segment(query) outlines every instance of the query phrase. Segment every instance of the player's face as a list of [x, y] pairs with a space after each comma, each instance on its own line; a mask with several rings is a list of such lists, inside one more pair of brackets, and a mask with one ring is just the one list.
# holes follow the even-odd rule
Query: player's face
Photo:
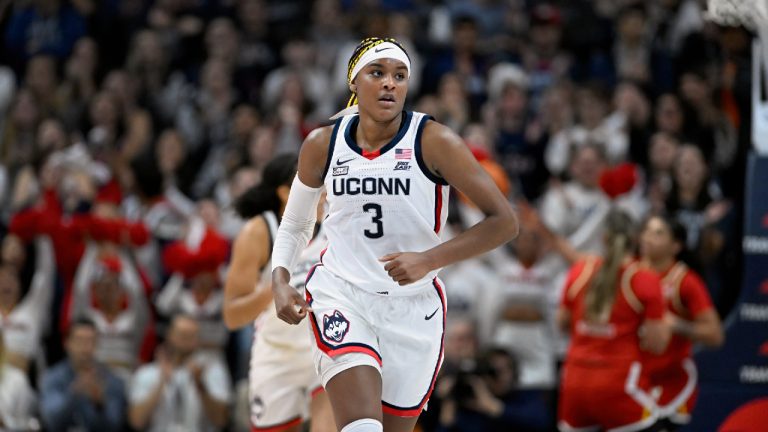
[[403, 62], [393, 59], [378, 59], [366, 65], [357, 75], [353, 84], [356, 89], [360, 111], [372, 116], [377, 121], [391, 121], [399, 115], [403, 109], [408, 89], [408, 69]]
[[640, 253], [643, 258], [654, 260], [664, 259], [675, 256], [679, 247], [673, 236], [669, 227], [661, 218], [653, 217], [646, 224], [640, 235]]

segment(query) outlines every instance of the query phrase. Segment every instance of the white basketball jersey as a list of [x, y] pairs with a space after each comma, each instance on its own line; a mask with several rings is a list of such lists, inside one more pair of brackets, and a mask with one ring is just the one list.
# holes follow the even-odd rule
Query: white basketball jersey
[[429, 172], [422, 159], [421, 136], [423, 129], [430, 117], [423, 113], [405, 112], [402, 127], [391, 141], [375, 153], [364, 152], [355, 141], [355, 132], [360, 119], [358, 115], [344, 116], [336, 121], [332, 134], [324, 176], [329, 212], [323, 223], [329, 246], [321, 261], [328, 270], [356, 286], [369, 292], [391, 295], [407, 295], [422, 288], [436, 277], [438, 270], [434, 270], [420, 280], [405, 286], [400, 286], [388, 275], [379, 257], [398, 252], [422, 252], [441, 243], [441, 232], [447, 217], [449, 187], [445, 181]]
[[[309, 351], [311, 339], [307, 319], [298, 325], [290, 325], [279, 319], [273, 301], [269, 306], [255, 321], [255, 339], [254, 348], [265, 343], [283, 348]], [[290, 284], [303, 295], [306, 277], [310, 269], [319, 262], [321, 252], [327, 243], [322, 228], [301, 254], [298, 262], [292, 273]], [[277, 219], [268, 220], [271, 238], [274, 239], [277, 233]], [[270, 278], [267, 284], [272, 283]], [[263, 285], [260, 289], [266, 288]]]

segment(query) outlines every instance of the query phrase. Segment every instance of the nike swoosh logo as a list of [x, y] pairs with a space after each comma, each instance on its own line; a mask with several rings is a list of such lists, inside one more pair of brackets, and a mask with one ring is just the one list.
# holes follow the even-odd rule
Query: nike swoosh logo
[[426, 315], [424, 319], [426, 320], [430, 320], [436, 314], [439, 309], [438, 307], [432, 314], [428, 315]]
[[339, 157], [338, 160], [337, 158], [336, 165], [343, 165], [353, 160], [354, 158], [355, 157], [342, 161]]
[[378, 53], [385, 50], [392, 49], [392, 47], [386, 47], [382, 48], [377, 48], [374, 50], [377, 54]]

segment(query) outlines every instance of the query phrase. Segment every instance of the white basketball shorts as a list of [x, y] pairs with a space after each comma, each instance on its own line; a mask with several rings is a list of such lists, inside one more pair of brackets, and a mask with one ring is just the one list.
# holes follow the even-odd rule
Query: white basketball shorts
[[287, 427], [300, 424], [309, 418], [311, 400], [319, 392], [324, 391], [314, 367], [311, 351], [285, 349], [262, 342], [253, 347], [249, 375], [249, 396], [252, 431], [263, 432], [281, 430]]
[[382, 407], [384, 413], [404, 417], [417, 417], [425, 407], [433, 390], [438, 372], [442, 363], [446, 310], [446, 300], [441, 280], [435, 278], [432, 283], [412, 295], [402, 296], [370, 293], [354, 286], [335, 275], [319, 264], [309, 272], [306, 285], [306, 297], [313, 311], [309, 316], [315, 341], [314, 363], [324, 387], [338, 373], [356, 366], [367, 365], [379, 370], [382, 377]]

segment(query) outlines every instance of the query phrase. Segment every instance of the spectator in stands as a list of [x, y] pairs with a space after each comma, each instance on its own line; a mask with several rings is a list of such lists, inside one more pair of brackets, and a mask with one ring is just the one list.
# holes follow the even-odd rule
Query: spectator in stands
[[519, 182], [517, 194], [534, 201], [542, 193], [549, 174], [544, 165], [544, 153], [546, 146], [546, 136], [541, 123], [535, 119], [528, 97], [530, 82], [528, 75], [518, 66], [508, 63], [499, 63], [490, 69], [487, 90], [490, 98], [483, 108], [483, 121], [494, 141], [494, 149], [499, 161], [511, 177]]
[[[117, 163], [115, 176], [121, 179], [125, 175], [122, 170], [128, 170], [127, 163], [143, 151], [149, 143], [153, 130], [153, 121], [148, 110], [142, 105], [138, 99], [137, 77], [129, 75], [125, 69], [116, 69], [109, 72], [105, 77], [102, 83], [102, 90], [111, 95], [113, 99], [117, 104], [118, 110], [121, 116], [121, 122], [125, 131], [120, 148], [120, 157]], [[121, 180], [121, 184], [125, 184], [125, 180]]]
[[[190, 152], [198, 152], [203, 155], [217, 148], [226, 146], [231, 125], [231, 112], [239, 101], [239, 97], [233, 85], [233, 72], [230, 65], [217, 57], [207, 59], [202, 66], [200, 73], [200, 87], [196, 88], [192, 96], [181, 105], [174, 107], [175, 117], [175, 124], [182, 136]], [[202, 185], [193, 191], [196, 197], [204, 196], [207, 192]]]
[[235, 16], [241, 34], [240, 41], [239, 60], [243, 73], [238, 85], [241, 95], [249, 102], [254, 104], [260, 101], [261, 89], [264, 78], [279, 62], [278, 49], [278, 44], [275, 43], [274, 34], [270, 32], [268, 4], [265, 0], [242, 0], [237, 2], [234, 16]]
[[59, 59], [64, 59], [69, 55], [76, 41], [85, 34], [87, 29], [85, 20], [81, 13], [66, 2], [59, 0], [44, 0], [26, 4], [26, 7], [19, 7], [14, 10], [7, 25], [5, 32], [5, 46], [19, 58], [24, 59], [39, 53], [44, 53], [52, 55]]
[[[453, 385], [451, 377], [463, 370], [474, 368], [476, 359], [479, 353], [480, 344], [478, 327], [470, 316], [465, 314], [459, 315], [451, 315], [446, 322], [444, 341], [444, 354], [443, 363], [435, 385], [435, 391], [431, 400], [430, 409], [424, 412], [419, 421], [423, 426], [425, 430], [435, 430], [439, 424], [441, 399], [438, 395], [450, 393], [440, 389], [444, 387], [449, 387]], [[446, 385], [442, 384], [446, 378]]]
[[27, 430], [35, 428], [35, 414], [36, 398], [25, 373], [6, 361], [2, 329], [0, 329], [0, 430]]
[[[248, 143], [253, 132], [260, 125], [260, 116], [253, 106], [246, 104], [239, 104], [232, 110], [230, 126], [222, 145], [211, 149], [207, 156], [205, 161], [196, 174], [195, 185], [196, 190], [203, 191], [206, 196], [212, 196], [223, 209], [229, 208], [233, 200], [228, 190], [228, 182], [236, 170], [240, 168], [244, 162], [242, 158], [246, 153]], [[189, 164], [184, 164], [187, 172], [189, 171]]]
[[5, 355], [7, 362], [27, 373], [33, 363], [42, 358], [43, 353], [40, 349], [42, 339], [51, 323], [49, 316], [54, 288], [54, 279], [56, 270], [51, 243], [47, 237], [41, 236], [35, 240], [35, 255], [34, 273], [27, 288], [22, 286], [22, 269], [26, 252], [20, 239], [14, 234], [9, 234], [3, 239], [2, 256], [0, 263], [0, 330], [4, 331], [5, 345]]
[[647, 150], [652, 130], [651, 122], [652, 118], [652, 107], [649, 99], [637, 84], [629, 81], [624, 81], [617, 85], [613, 94], [613, 112], [610, 117], [617, 119], [617, 123], [623, 122], [629, 141], [627, 159], [642, 166], [647, 166]]
[[591, 145], [586, 145], [573, 149], [569, 171], [571, 180], [561, 185], [554, 185], [547, 191], [542, 200], [540, 211], [544, 224], [555, 233], [566, 237], [574, 248], [580, 251], [598, 252], [602, 251], [602, 235], [603, 221], [609, 210], [610, 203], [608, 198], [599, 186], [599, 178], [607, 163], [604, 152], [597, 146]]
[[470, 112], [470, 108], [467, 102], [467, 96], [460, 77], [454, 73], [447, 73], [441, 78], [438, 90], [438, 105], [442, 110], [435, 114], [435, 118], [455, 131], [462, 131], [469, 120]]
[[26, 86], [32, 93], [40, 105], [44, 115], [50, 115], [56, 113], [60, 107], [60, 102], [57, 98], [57, 90], [59, 83], [59, 79], [56, 68], [57, 68], [56, 61], [52, 56], [39, 54], [31, 58], [28, 62], [24, 78], [24, 82]]
[[98, 331], [91, 321], [80, 319], [71, 324], [66, 340], [67, 358], [47, 371], [43, 378], [41, 389], [41, 411], [44, 427], [51, 432], [68, 431], [75, 429], [92, 432], [111, 431], [118, 431], [122, 429], [125, 419], [125, 389], [119, 378], [111, 372], [109, 368], [98, 361], [95, 356], [98, 339]]
[[0, 162], [12, 173], [20, 167], [32, 161], [36, 131], [42, 117], [41, 108], [31, 91], [25, 87], [17, 91], [13, 103], [3, 122], [2, 139], [0, 143]]
[[181, 95], [183, 79], [179, 76], [173, 76], [167, 48], [163, 46], [159, 34], [153, 30], [145, 29], [133, 34], [130, 49], [125, 59], [125, 69], [137, 81], [137, 90], [139, 97], [147, 106], [152, 115], [167, 122], [173, 122], [175, 110], [181, 102]]
[[501, 283], [500, 293], [494, 300], [498, 314], [493, 337], [494, 345], [508, 350], [516, 359], [518, 375], [516, 381], [518, 387], [551, 390], [556, 387], [555, 366], [555, 347], [553, 343], [554, 317], [557, 301], [557, 277], [562, 265], [554, 255], [546, 255], [546, 243], [543, 236], [533, 226], [523, 225], [519, 235], [512, 243], [513, 255], [504, 263], [495, 268]]
[[669, 93], [664, 93], [656, 101], [654, 116], [655, 127], [657, 131], [664, 132], [677, 137], [681, 136], [683, 132], [685, 117], [680, 100], [675, 94]]
[[473, 367], [461, 370], [454, 375], [443, 376], [437, 396], [441, 400], [440, 407], [438, 432], [475, 432], [511, 430], [522, 432], [543, 432], [551, 429], [550, 418], [546, 400], [535, 391], [517, 389], [518, 379], [518, 370], [515, 358], [502, 348], [491, 349], [476, 361]]
[[469, 317], [457, 317], [446, 322], [444, 368], [458, 370], [463, 363], [473, 362], [479, 352], [479, 343], [476, 324]]
[[652, 51], [653, 45], [649, 43], [652, 29], [648, 24], [646, 12], [642, 3], [636, 2], [624, 8], [618, 15], [616, 24], [617, 30], [617, 37], [614, 43], [613, 52], [616, 74], [619, 80], [628, 80], [642, 84], [648, 82], [652, 77]]
[[684, 135], [689, 139], [691, 143], [699, 148], [707, 161], [710, 161], [710, 168], [716, 172], [730, 167], [733, 162], [736, 151], [736, 132], [733, 125], [723, 111], [716, 103], [716, 86], [707, 66], [693, 67], [681, 75], [680, 91], [684, 109], [686, 113], [684, 127]]
[[47, 154], [51, 152], [56, 152], [67, 148], [71, 143], [67, 127], [62, 121], [55, 117], [49, 117], [41, 121], [38, 130], [36, 141], [36, 148], [39, 154]]
[[223, 294], [220, 270], [228, 255], [229, 243], [199, 216], [190, 221], [187, 237], [183, 240], [169, 245], [164, 252], [164, 260], [165, 268], [172, 272], [172, 276], [155, 300], [158, 313], [168, 317], [178, 314], [184, 314], [194, 318], [199, 326], [199, 338], [198, 353], [210, 356], [212, 360], [223, 361], [228, 337], [228, 332], [222, 320]]
[[125, 383], [129, 382], [132, 373], [139, 364], [138, 356], [149, 320], [150, 311], [143, 284], [133, 261], [126, 251], [122, 250], [116, 253], [108, 247], [100, 247], [94, 243], [89, 243], [81, 260], [75, 280], [72, 316], [76, 318], [83, 317], [93, 322], [98, 332], [98, 342], [95, 355], [97, 360], [109, 366]]
[[528, 36], [522, 48], [522, 64], [531, 81], [530, 94], [533, 106], [538, 107], [540, 98], [545, 89], [563, 80], [568, 74], [572, 66], [572, 55], [563, 49], [563, 42], [562, 38], [564, 22], [561, 9], [550, 2], [541, 2], [534, 5], [530, 10]]
[[680, 147], [675, 163], [672, 187], [666, 201], [666, 211], [670, 214], [686, 228], [687, 234], [686, 248], [691, 254], [691, 267], [705, 278], [712, 297], [717, 304], [721, 288], [722, 262], [718, 263], [717, 259], [723, 251], [729, 231], [727, 225], [732, 204], [724, 198], [717, 182], [712, 178], [710, 168], [701, 149], [693, 145], [685, 144]]
[[313, 42], [298, 35], [285, 43], [282, 50], [281, 55], [285, 65], [272, 71], [266, 76], [263, 87], [263, 108], [268, 112], [276, 113], [282, 102], [286, 93], [286, 80], [296, 80], [290, 86], [301, 89], [306, 106], [293, 104], [301, 113], [313, 122], [325, 120], [333, 113], [334, 101], [327, 97], [327, 91], [330, 87], [328, 74], [319, 68]]
[[469, 99], [470, 107], [474, 110], [479, 109], [479, 104], [486, 92], [486, 74], [489, 66], [487, 56], [480, 51], [478, 24], [475, 18], [467, 14], [460, 14], [452, 18], [452, 44], [435, 52], [431, 57], [427, 59], [425, 71], [422, 82], [422, 93], [436, 93], [441, 79], [446, 73], [456, 73]]
[[576, 148], [589, 144], [599, 146], [604, 155], [605, 161], [611, 164], [622, 162], [626, 159], [629, 149], [629, 138], [625, 129], [626, 123], [626, 116], [621, 113], [610, 113], [610, 101], [608, 91], [603, 84], [593, 83], [577, 89], [575, 111], [578, 124], [565, 129], [551, 137], [546, 149], [545, 156], [546, 166], [552, 174], [559, 175], [566, 170], [569, 159], [575, 152]]
[[657, 212], [664, 211], [666, 198], [669, 195], [672, 187], [673, 177], [673, 170], [680, 145], [679, 141], [672, 135], [666, 132], [658, 131], [651, 138], [647, 156], [648, 164], [645, 175], [648, 190], [647, 192], [652, 209]]
[[191, 183], [194, 179], [194, 174], [191, 169], [191, 158], [188, 154], [187, 146], [181, 134], [175, 129], [166, 129], [160, 133], [155, 144], [154, 148], [159, 170], [163, 177], [163, 183], [165, 190], [172, 189], [181, 193], [188, 193]]
[[82, 131], [86, 144], [89, 148], [90, 154], [100, 160], [109, 160], [108, 155], [116, 152], [122, 141], [124, 129], [122, 124], [118, 105], [116, 100], [111, 93], [104, 91], [100, 91], [91, 98], [88, 110], [88, 121]]
[[204, 432], [221, 430], [228, 422], [228, 407], [231, 397], [231, 388], [229, 375], [223, 365], [219, 362], [201, 359], [199, 355], [199, 323], [193, 318], [178, 314], [172, 320], [166, 336], [166, 343], [158, 350], [155, 362], [142, 367], [135, 373], [130, 388], [130, 424], [134, 429], [155, 432], [181, 431], [190, 432]]
[[76, 42], [72, 54], [64, 64], [64, 75], [56, 94], [61, 104], [61, 109], [59, 113], [69, 128], [79, 127], [79, 122], [88, 106], [88, 102], [98, 89], [96, 73], [98, 66], [98, 45], [94, 39], [87, 37], [82, 37]]

